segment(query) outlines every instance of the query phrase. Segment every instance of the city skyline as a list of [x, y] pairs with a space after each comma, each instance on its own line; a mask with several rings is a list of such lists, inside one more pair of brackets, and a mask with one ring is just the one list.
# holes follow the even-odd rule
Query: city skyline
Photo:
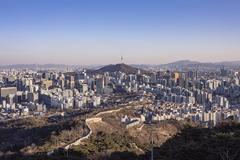
[[238, 46], [240, 41], [240, 13], [239, 9], [240, 3], [237, 1], [203, 1], [199, 2], [187, 1], [174, 1], [175, 3], [163, 1], [124, 1], [113, 2], [108, 0], [100, 1], [56, 1], [32, 1], [24, 0], [20, 2], [14, 1], [0, 1], [0, 65], [19, 64], [72, 64], [76, 65], [81, 64], [106, 64], [121, 63], [120, 57], [124, 56], [124, 62], [130, 64], [162, 64], [185, 59], [189, 59], [194, 61], [207, 62], [232, 61], [240, 60], [240, 50]]
[[240, 14], [240, 0], [20, 0], [0, 0], [0, 160], [12, 160], [61, 159], [74, 160], [78, 159], [107, 160], [121, 160], [132, 159], [143, 160], [150, 159], [179, 160], [192, 159], [196, 160], [239, 159], [240, 155]]

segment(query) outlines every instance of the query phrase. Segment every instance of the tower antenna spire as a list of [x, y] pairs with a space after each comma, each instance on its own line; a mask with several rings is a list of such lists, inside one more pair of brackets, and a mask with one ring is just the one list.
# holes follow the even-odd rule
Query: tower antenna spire
[[123, 56], [121, 56], [120, 61], [121, 59], [121, 64], [123, 61]]

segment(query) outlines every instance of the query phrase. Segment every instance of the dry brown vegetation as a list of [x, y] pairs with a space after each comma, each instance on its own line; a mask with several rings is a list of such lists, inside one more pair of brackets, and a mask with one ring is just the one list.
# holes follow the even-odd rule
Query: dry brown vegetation
[[85, 125], [85, 121], [77, 118], [62, 120], [54, 123], [48, 122], [48, 118], [44, 117], [36, 117], [32, 118], [29, 118], [14, 120], [7, 122], [3, 122], [0, 126], [0, 150], [3, 154], [10, 151], [16, 153], [33, 154], [37, 152], [45, 152], [64, 146], [69, 143], [74, 141], [88, 132], [88, 128]]
[[102, 121], [98, 122], [94, 122], [88, 123], [92, 129], [93, 133], [90, 139], [86, 140], [84, 144], [79, 146], [75, 146], [73, 150], [76, 152], [81, 153], [82, 157], [86, 156], [91, 159], [93, 158], [110, 155], [115, 152], [131, 152], [137, 154], [143, 154], [142, 150], [146, 151], [150, 149], [151, 135], [153, 135], [155, 146], [159, 146], [167, 140], [176, 134], [181, 130], [182, 126], [179, 122], [172, 120], [159, 123], [151, 125], [145, 124], [144, 125], [141, 130], [139, 128], [144, 124], [139, 124], [139, 125], [129, 129], [126, 129], [125, 125], [121, 123], [121, 118], [125, 115], [132, 117], [136, 117], [135, 111], [133, 108], [123, 109], [117, 112], [109, 113], [98, 116], [102, 118]]

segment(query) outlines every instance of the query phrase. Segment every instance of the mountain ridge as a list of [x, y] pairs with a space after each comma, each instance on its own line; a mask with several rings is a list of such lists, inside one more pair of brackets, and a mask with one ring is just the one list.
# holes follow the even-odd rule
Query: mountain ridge
[[[240, 60], [233, 61], [229, 61], [211, 62], [203, 62], [188, 60], [178, 60], [180, 61], [169, 62], [171, 63], [159, 64], [130, 64], [128, 65], [130, 70], [134, 70], [134, 72], [136, 72], [136, 68], [142, 70], [141, 68], [145, 68], [139, 66], [158, 66], [164, 68], [169, 68], [188, 67], [197, 67], [201, 66], [212, 67], [226, 66], [226, 67], [230, 66], [231, 67], [236, 67], [236, 66], [240, 67]], [[75, 65], [63, 64], [52, 64], [48, 63], [50, 64], [14, 64], [4, 65], [0, 65], [0, 68], [7, 69], [7, 68], [20, 69], [26, 69], [24, 68], [33, 69], [39, 68], [41, 69], [54, 68], [58, 69], [69, 68], [75, 68], [82, 67], [91, 69], [89, 68], [91, 68], [95, 70], [99, 70], [100, 72], [100, 69], [108, 66], [109, 67], [114, 67], [114, 65], [117, 65], [118, 67], [123, 69], [124, 68], [123, 63], [118, 64], [102, 65], [79, 65], [73, 64]]]
[[113, 73], [114, 72], [123, 72], [127, 74], [137, 74], [139, 70], [141, 73], [145, 73], [146, 75], [147, 71], [145, 71], [145, 70], [134, 67], [133, 66], [122, 63], [118, 63], [120, 64], [113, 64], [107, 65], [101, 68], [94, 71], [96, 73], [100, 73], [109, 72]]

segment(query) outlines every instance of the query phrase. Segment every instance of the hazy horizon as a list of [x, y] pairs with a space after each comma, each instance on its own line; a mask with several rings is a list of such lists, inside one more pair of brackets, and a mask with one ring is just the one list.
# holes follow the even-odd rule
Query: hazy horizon
[[162, 65], [178, 62], [183, 61], [187, 61], [203, 63], [214, 63], [212, 64], [217, 63], [236, 62], [240, 62], [240, 60], [226, 61], [228, 60], [224, 61], [198, 61], [187, 59], [181, 59], [183, 60], [169, 61], [171, 62], [161, 63], [150, 64], [148, 63], [127, 63], [123, 61], [119, 60], [119, 62], [113, 63], [109, 62], [111, 63], [102, 63], [96, 64], [98, 63], [94, 64], [93, 63], [85, 64], [80, 64], [82, 63], [77, 64], [73, 64], [59, 63], [21, 63], [5, 64], [0, 64], [0, 66], [4, 66], [21, 65], [58, 65], [75, 66], [99, 66], [112, 65], [119, 64], [136, 65]]
[[78, 65], [111, 64], [120, 63], [120, 56], [124, 57], [124, 63], [131, 64], [163, 64], [186, 59], [194, 61], [207, 62], [235, 61], [240, 60], [240, 50], [239, 46], [240, 42], [240, 1], [235, 0], [229, 1], [224, 0], [212, 1], [180, 1], [176, 0], [168, 1], [124, 0], [118, 1], [104, 0], [100, 1], [96, 0], [84, 1], [53, 0], [49, 1], [45, 0], [38, 1], [24, 0], [19, 1], [15, 0], [1, 0], [0, 5], [0, 65], [23, 64], [57, 64]]

